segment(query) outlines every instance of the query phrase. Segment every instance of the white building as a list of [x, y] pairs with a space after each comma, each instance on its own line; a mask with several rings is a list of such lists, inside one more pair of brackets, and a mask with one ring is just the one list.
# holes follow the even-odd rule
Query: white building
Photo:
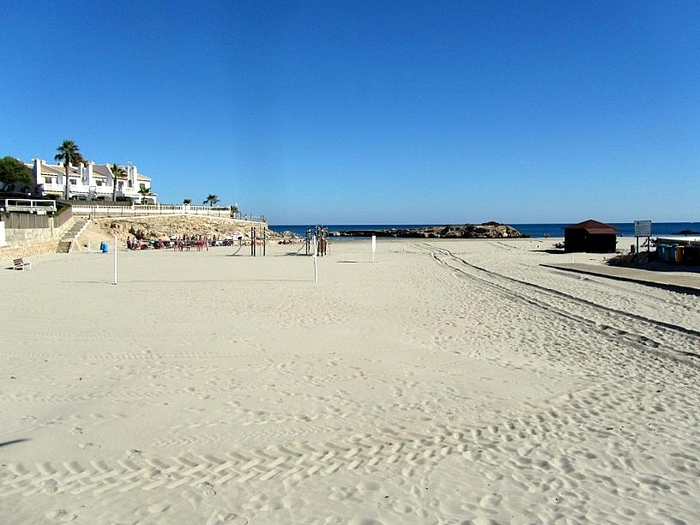
[[114, 194], [114, 187], [116, 183], [116, 197], [127, 199], [135, 203], [156, 204], [157, 195], [150, 192], [151, 184], [151, 179], [138, 173], [136, 166], [131, 165], [125, 166], [126, 176], [122, 178], [116, 178], [108, 164], [97, 165], [90, 161], [85, 165], [74, 166], [69, 165], [67, 182], [64, 166], [59, 164], [48, 164], [40, 159], [33, 159], [33, 164], [27, 164], [32, 170], [36, 184], [43, 188], [43, 195], [65, 197], [66, 181], [69, 185], [69, 198], [77, 200], [104, 200], [111, 201]]

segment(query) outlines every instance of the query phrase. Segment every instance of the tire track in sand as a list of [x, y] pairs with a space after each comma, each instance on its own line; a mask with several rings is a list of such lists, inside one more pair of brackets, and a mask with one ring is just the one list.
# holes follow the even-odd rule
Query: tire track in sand
[[[187, 488], [210, 495], [230, 484], [253, 484], [273, 479], [294, 487], [313, 477], [332, 477], [347, 470], [366, 475], [390, 469], [415, 482], [434, 476], [440, 479], [441, 465], [466, 465], [472, 473], [503, 489], [504, 496], [487, 498], [476, 490], [473, 505], [495, 511], [508, 501], [508, 494], [518, 497], [514, 486], [526, 491], [537, 489], [546, 497], [557, 498], [565, 487], [571, 491], [585, 483], [611, 493], [655, 489], [656, 484], [665, 487], [667, 507], [692, 505], [693, 490], [688, 491], [700, 475], [700, 465], [691, 443], [668, 454], [660, 454], [659, 447], [679, 429], [663, 416], [667, 409], [684, 409], [688, 428], [698, 423], [693, 409], [674, 388], [659, 397], [642, 385], [632, 394], [616, 390], [611, 383], [602, 383], [555, 398], [538, 407], [521, 407], [489, 425], [466, 429], [437, 426], [429, 436], [400, 428], [382, 428], [371, 434], [358, 434], [341, 441], [295, 442], [245, 450], [166, 457], [151, 457], [138, 450], [129, 450], [119, 459], [46, 461], [34, 464], [6, 463], [0, 471], [0, 498], [66, 493], [88, 499], [96, 497], [116, 500], [133, 491], [168, 491]], [[624, 476], [607, 478], [602, 486], [596, 464], [625, 472]], [[630, 449], [628, 444], [642, 429], [649, 436]], [[571, 500], [570, 504], [585, 508], [591, 504], [590, 500]], [[471, 479], [456, 472], [455, 484]], [[504, 469], [513, 476], [502, 476]]]
[[[426, 243], [419, 246], [431, 255], [436, 262], [449, 268], [458, 275], [476, 282], [490, 291], [495, 291], [525, 304], [546, 310], [561, 317], [588, 325], [610, 339], [617, 340], [621, 338], [641, 349], [655, 351], [665, 356], [680, 359], [689, 359], [696, 364], [700, 363], [700, 352], [696, 350], [700, 345], [700, 331], [649, 318], [602, 305], [540, 285], [526, 282], [475, 266], [444, 248], [438, 248]], [[598, 322], [601, 315], [606, 319], [606, 323]]]

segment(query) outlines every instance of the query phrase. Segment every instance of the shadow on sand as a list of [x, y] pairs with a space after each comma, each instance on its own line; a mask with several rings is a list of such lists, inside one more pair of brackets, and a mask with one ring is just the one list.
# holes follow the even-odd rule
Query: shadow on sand
[[16, 444], [28, 441], [30, 440], [27, 438], [22, 438], [20, 439], [19, 439], [3, 442], [0, 443], [0, 447], [4, 447], [10, 445]]

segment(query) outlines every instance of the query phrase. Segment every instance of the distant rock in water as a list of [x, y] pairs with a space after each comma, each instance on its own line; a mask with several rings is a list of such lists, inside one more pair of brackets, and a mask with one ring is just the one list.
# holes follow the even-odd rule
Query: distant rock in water
[[488, 222], [480, 225], [469, 224], [420, 227], [416, 228], [397, 228], [374, 230], [349, 230], [330, 232], [330, 236], [367, 237], [374, 236], [381, 237], [413, 238], [524, 238], [528, 236], [507, 225], [494, 222]]

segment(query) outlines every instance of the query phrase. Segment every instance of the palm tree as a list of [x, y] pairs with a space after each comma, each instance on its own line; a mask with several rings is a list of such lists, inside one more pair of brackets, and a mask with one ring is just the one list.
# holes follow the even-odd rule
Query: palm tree
[[[152, 188], [146, 187], [145, 184], [140, 184], [140, 188], [138, 191], [139, 195], [140, 194], [144, 197], [151, 195], [152, 195]], [[141, 199], [142, 203], [146, 204], [147, 202], [148, 201], [143, 198]]]
[[210, 194], [204, 202], [203, 200], [203, 204], [205, 204], [209, 203], [210, 206], [213, 206], [219, 202], [219, 199], [217, 195], [214, 195]]
[[54, 156], [56, 161], [63, 162], [65, 170], [65, 200], [67, 201], [70, 195], [69, 190], [69, 165], [77, 165], [84, 162], [84, 159], [80, 153], [78, 145], [72, 140], [64, 140], [61, 145], [57, 149], [58, 153]]
[[113, 186], [112, 201], [115, 202], [116, 198], [117, 180], [119, 179], [123, 180], [127, 177], [127, 173], [123, 166], [120, 166], [116, 164], [112, 164], [110, 168], [113, 175]]

